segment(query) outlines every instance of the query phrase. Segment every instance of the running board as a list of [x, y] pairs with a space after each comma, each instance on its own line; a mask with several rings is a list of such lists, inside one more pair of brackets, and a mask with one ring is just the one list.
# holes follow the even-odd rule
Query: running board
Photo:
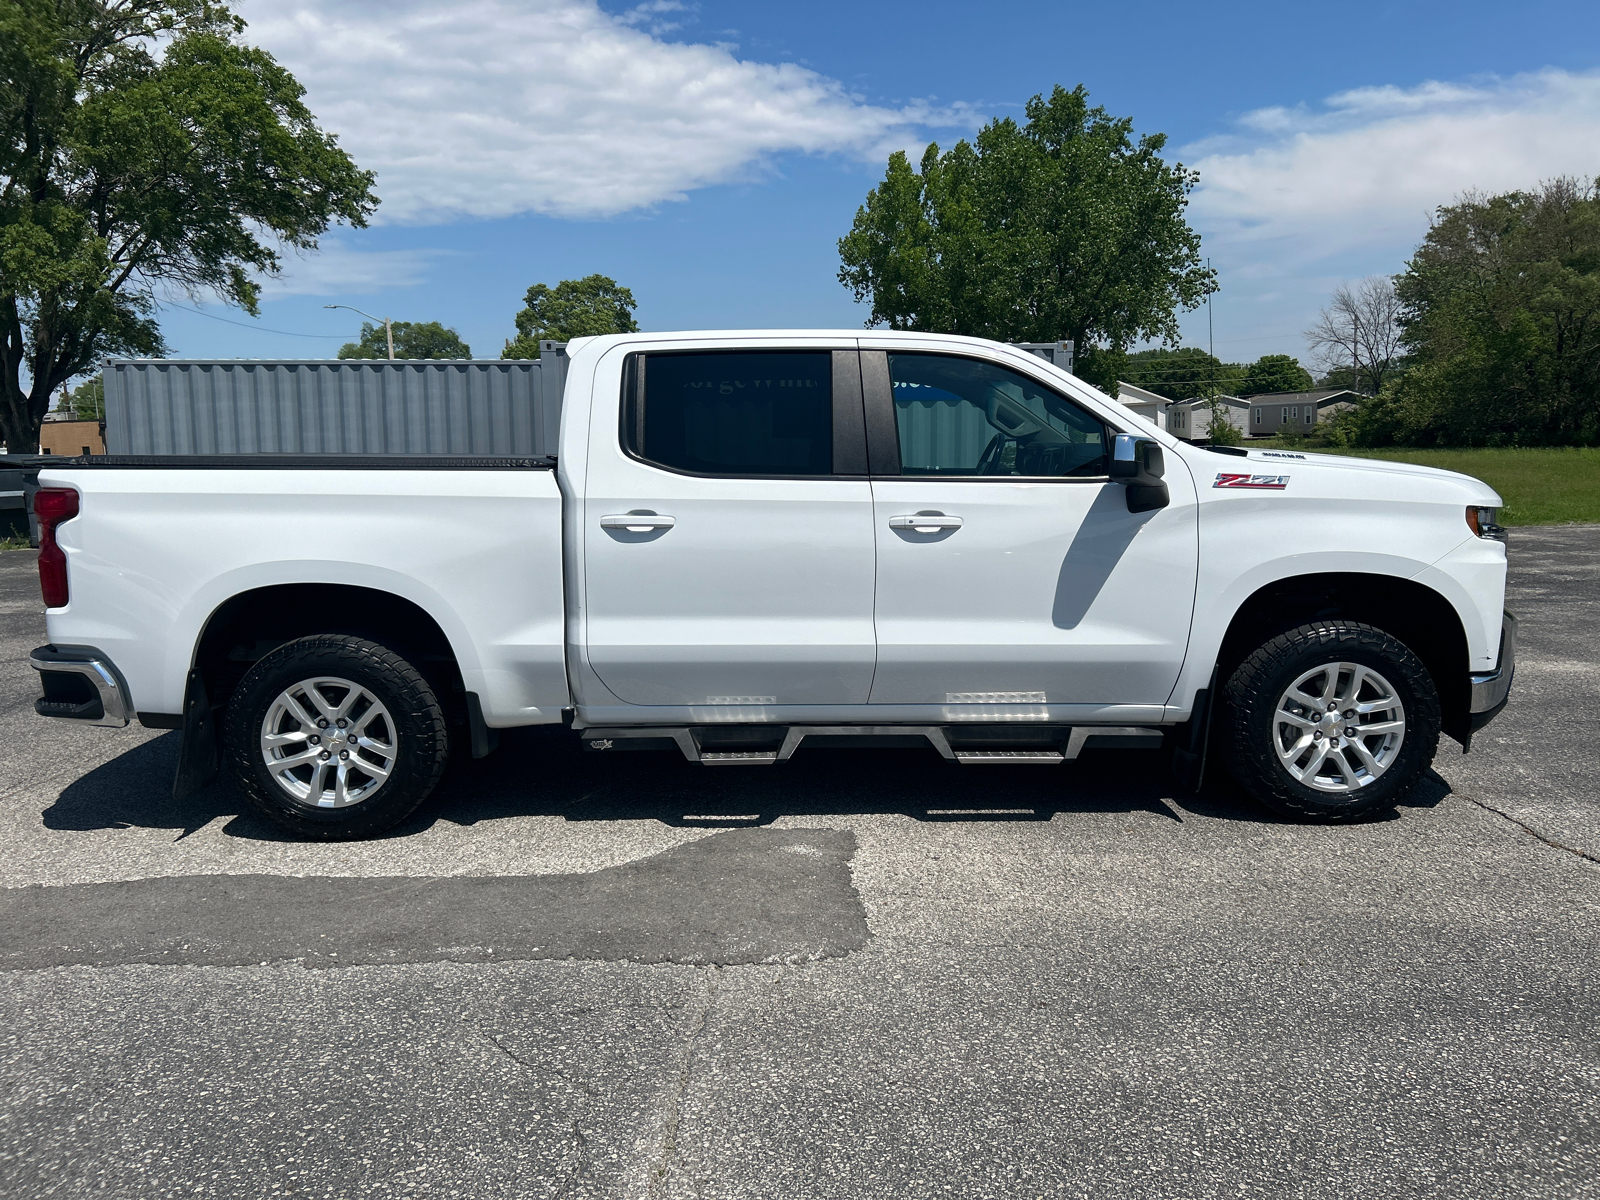
[[705, 765], [759, 765], [775, 763], [779, 758], [776, 751], [739, 752], [721, 752], [700, 750], [699, 761]]
[[1066, 760], [1064, 754], [1056, 750], [1001, 751], [971, 751], [956, 749], [955, 754], [956, 761], [963, 764], [1005, 764], [1009, 763], [1030, 764], [1058, 764]]
[[1053, 764], [1076, 759], [1084, 748], [1152, 749], [1161, 747], [1164, 735], [1160, 728], [1121, 726], [1074, 726], [1058, 744], [1026, 749], [983, 749], [976, 747], [952, 747], [946, 735], [948, 727], [896, 725], [880, 726], [857, 725], [853, 726], [788, 726], [778, 750], [715, 750], [701, 747], [697, 731], [688, 727], [591, 727], [580, 731], [585, 749], [605, 751], [620, 749], [631, 742], [675, 743], [687, 760], [711, 766], [767, 765], [788, 760], [808, 736], [901, 738], [922, 736], [945, 759], [967, 764], [1027, 763]]

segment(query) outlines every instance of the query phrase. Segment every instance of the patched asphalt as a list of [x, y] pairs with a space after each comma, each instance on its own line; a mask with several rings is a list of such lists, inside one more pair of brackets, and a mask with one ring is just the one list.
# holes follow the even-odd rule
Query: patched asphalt
[[846, 865], [856, 843], [849, 831], [752, 829], [726, 832], [618, 867], [577, 875], [340, 878], [218, 874], [0, 890], [0, 970], [69, 965], [111, 966], [135, 963], [228, 966], [288, 961], [310, 966], [546, 959], [586, 959], [724, 966], [834, 958], [866, 944], [866, 918]]
[[1524, 622], [1514, 702], [1465, 757], [1448, 742], [1428, 783], [1384, 820], [1338, 830], [1274, 820], [1217, 780], [1198, 798], [1173, 789], [1153, 754], [1092, 752], [1070, 767], [959, 768], [928, 752], [805, 751], [787, 766], [712, 771], [653, 754], [585, 755], [548, 730], [513, 734], [492, 758], [456, 765], [425, 810], [390, 837], [350, 846], [294, 843], [246, 812], [228, 784], [172, 802], [173, 735], [36, 720], [25, 651], [44, 640], [29, 554], [0, 556], [0, 713], [13, 737], [0, 771], [0, 955], [22, 955], [0, 994], [0, 1193], [8, 1196], [805, 1197], [1584, 1197], [1600, 1195], [1600, 803], [1594, 789], [1600, 527], [1514, 530], [1512, 605]]

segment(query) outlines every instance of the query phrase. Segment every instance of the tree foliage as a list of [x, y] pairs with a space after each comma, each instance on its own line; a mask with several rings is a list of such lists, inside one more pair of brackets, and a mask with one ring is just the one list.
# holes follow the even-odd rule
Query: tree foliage
[[1086, 89], [1056, 89], [1027, 102], [1025, 125], [1008, 118], [989, 123], [971, 144], [963, 140], [946, 153], [930, 143], [915, 171], [903, 151], [891, 155], [883, 182], [870, 191], [849, 232], [840, 242], [840, 279], [860, 301], [871, 301], [869, 325], [980, 336], [1006, 341], [1076, 341], [1080, 375], [1113, 389], [1123, 348], [1140, 340], [1177, 341], [1177, 310], [1193, 308], [1216, 287], [1214, 274], [1199, 259], [1200, 240], [1183, 216], [1197, 173], [1163, 161], [1164, 134], [1133, 138], [1132, 123], [1089, 105]]
[[[391, 322], [396, 359], [471, 359], [471, 347], [462, 340], [454, 329], [445, 327], [439, 322]], [[363, 322], [359, 341], [344, 344], [336, 355], [340, 359], [388, 359], [388, 338], [384, 326]]]
[[541, 340], [569, 341], [575, 338], [639, 331], [633, 315], [637, 303], [630, 290], [608, 277], [596, 273], [578, 280], [563, 280], [553, 288], [541, 283], [530, 286], [525, 297], [525, 307], [515, 316], [516, 336], [506, 342], [502, 355], [504, 359], [538, 358]]
[[1559, 178], [1534, 191], [1485, 197], [1471, 194], [1442, 209], [1397, 284], [1404, 344], [1416, 364], [1357, 414], [1354, 437], [1363, 444], [1480, 445], [1600, 444], [1600, 185]]
[[74, 420], [92, 420], [103, 421], [105, 416], [103, 376], [96, 374], [78, 385], [57, 404], [56, 411], [69, 414]]
[[1294, 356], [1278, 354], [1263, 356], [1244, 369], [1244, 382], [1235, 394], [1242, 397], [1271, 393], [1298, 392], [1311, 390], [1314, 386], [1313, 378]]
[[303, 89], [269, 54], [239, 41], [245, 25], [221, 4], [200, 0], [0, 0], [0, 432], [13, 449], [31, 449], [54, 389], [110, 355], [163, 353], [152, 295], [156, 284], [217, 294], [255, 314], [259, 277], [279, 271], [278, 247], [309, 250], [334, 221], [362, 225], [376, 205], [371, 174], [358, 169], [302, 103]]

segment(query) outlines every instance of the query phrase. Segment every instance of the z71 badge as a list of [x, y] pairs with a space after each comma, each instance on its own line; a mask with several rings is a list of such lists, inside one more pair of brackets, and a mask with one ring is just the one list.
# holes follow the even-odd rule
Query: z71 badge
[[1218, 474], [1214, 484], [1214, 488], [1233, 488], [1267, 490], [1282, 490], [1286, 488], [1289, 479], [1287, 475], [1248, 474], [1223, 472]]

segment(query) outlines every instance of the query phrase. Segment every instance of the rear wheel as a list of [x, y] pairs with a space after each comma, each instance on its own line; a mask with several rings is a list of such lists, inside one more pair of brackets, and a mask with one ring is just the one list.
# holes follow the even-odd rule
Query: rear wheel
[[369, 836], [395, 825], [413, 812], [433, 789], [443, 771], [447, 753], [446, 723], [436, 696], [419, 672], [393, 651], [377, 643], [350, 636], [320, 635], [289, 642], [254, 664], [234, 693], [226, 717], [225, 740], [232, 770], [240, 786], [257, 809], [279, 825], [307, 839], [334, 840]]
[[1235, 779], [1256, 799], [1281, 813], [1330, 822], [1353, 822], [1389, 807], [1415, 784], [1433, 761], [1441, 728], [1437, 689], [1423, 664], [1402, 642], [1371, 626], [1344, 620], [1308, 624], [1273, 638], [1243, 661], [1228, 681], [1222, 747]]

